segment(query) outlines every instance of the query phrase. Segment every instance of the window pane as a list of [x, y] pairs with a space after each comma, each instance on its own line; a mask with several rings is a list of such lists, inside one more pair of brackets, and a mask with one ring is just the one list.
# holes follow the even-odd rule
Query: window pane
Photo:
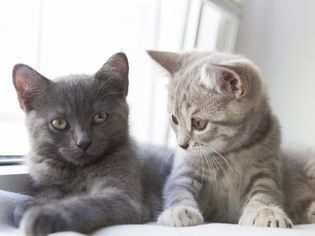
[[[93, 73], [97, 71], [109, 56], [119, 51], [123, 51], [127, 54], [130, 64], [130, 84], [129, 94], [131, 134], [141, 141], [164, 144], [168, 123], [166, 112], [166, 78], [155, 78], [156, 71], [150, 59], [146, 54], [145, 49], [156, 49], [176, 51], [180, 50], [187, 0], [105, 0], [68, 0], [40, 1], [7, 0], [0, 2], [0, 52], [0, 77], [1, 95], [0, 128], [3, 133], [0, 137], [1, 149], [0, 155], [26, 154], [29, 146], [24, 123], [24, 115], [18, 104], [11, 76], [13, 65], [20, 62], [28, 64], [50, 79], [72, 73]], [[172, 13], [177, 11], [176, 19]]]

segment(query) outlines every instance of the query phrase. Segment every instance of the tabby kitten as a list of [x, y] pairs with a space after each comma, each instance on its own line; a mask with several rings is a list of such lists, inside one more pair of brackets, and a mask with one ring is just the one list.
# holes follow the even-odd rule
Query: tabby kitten
[[286, 210], [294, 223], [299, 224], [315, 223], [315, 150], [308, 148], [286, 147], [281, 154], [283, 163], [283, 188], [285, 199], [284, 205]]
[[167, 181], [164, 191], [165, 210], [158, 218], [158, 223], [171, 226], [187, 226], [201, 224], [205, 221], [213, 222], [237, 223], [244, 225], [291, 228], [293, 224], [283, 209], [284, 201], [282, 190], [282, 180], [280, 150], [280, 131], [278, 122], [272, 113], [257, 67], [250, 61], [240, 56], [217, 53], [206, 53], [196, 52], [180, 54], [168, 52], [148, 51], [149, 55], [158, 63], [168, 71], [170, 79], [168, 88], [169, 94], [168, 108], [172, 125], [177, 137], [179, 148], [176, 153], [173, 169]]
[[142, 203], [143, 195], [140, 158], [137, 158], [136, 148], [130, 140], [128, 132], [128, 106], [126, 102], [126, 97], [128, 90], [128, 63], [127, 58], [122, 52], [112, 56], [95, 75], [73, 75], [61, 78], [53, 81], [46, 78], [27, 65], [19, 64], [13, 68], [13, 80], [20, 105], [26, 115], [26, 121], [31, 143], [31, 154], [26, 158], [30, 173], [34, 183], [35, 193], [34, 199], [23, 203], [15, 209], [14, 217], [16, 222], [28, 236], [35, 235], [46, 235], [53, 232], [64, 231], [76, 231], [84, 233], [88, 233], [102, 226], [129, 223], [139, 223], [148, 219], [149, 212], [144, 208]]

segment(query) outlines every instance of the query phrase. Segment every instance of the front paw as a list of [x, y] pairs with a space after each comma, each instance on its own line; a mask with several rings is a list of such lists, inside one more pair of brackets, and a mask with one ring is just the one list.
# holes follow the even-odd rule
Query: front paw
[[28, 211], [26, 213], [22, 219], [21, 224], [21, 228], [25, 235], [30, 236], [45, 236], [51, 233], [62, 231], [66, 231], [70, 229], [69, 222], [70, 218], [66, 216], [62, 209], [57, 208], [53, 207], [48, 207], [36, 207], [32, 208]]
[[26, 211], [37, 204], [35, 200], [33, 199], [29, 199], [17, 205], [14, 210], [13, 215], [14, 222], [16, 226], [19, 226], [22, 218]]
[[158, 218], [158, 224], [169, 226], [182, 227], [203, 224], [204, 220], [202, 216], [198, 210], [192, 207], [173, 207], [165, 210]]
[[261, 206], [256, 212], [255, 210], [245, 211], [241, 217], [239, 221], [240, 226], [241, 225], [250, 225], [263, 227], [267, 227], [288, 228], [292, 228], [293, 224], [282, 209], [278, 207], [274, 206]]

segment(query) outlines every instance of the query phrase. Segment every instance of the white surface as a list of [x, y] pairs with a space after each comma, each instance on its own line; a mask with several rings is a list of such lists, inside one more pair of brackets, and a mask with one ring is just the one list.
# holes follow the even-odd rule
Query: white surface
[[[303, 225], [297, 226], [293, 229], [281, 229], [269, 228], [249, 227], [227, 224], [208, 224], [190, 227], [179, 228], [167, 227], [155, 225], [147, 225], [127, 225], [113, 226], [101, 229], [97, 231], [93, 234], [91, 236], [161, 236], [218, 236], [216, 235], [225, 236], [233, 236], [237, 235], [244, 236], [314, 236], [315, 230], [315, 224], [309, 225]], [[76, 236], [83, 235], [73, 232], [61, 232], [59, 233], [51, 234], [51, 236]], [[23, 235], [16, 229], [4, 234], [0, 234], [1, 235]]]
[[298, 226], [294, 229], [274, 229], [268, 228], [248, 227], [236, 225], [226, 224], [208, 224], [196, 226], [181, 228], [176, 228], [159, 226], [155, 225], [134, 225], [114, 226], [110, 227], [100, 230], [93, 234], [93, 236], [125, 236], [127, 231], [129, 236], [143, 235], [158, 236], [218, 236], [216, 235], [225, 236], [239, 235], [244, 236], [268, 236], [272, 235], [287, 236], [306, 236], [310, 235], [314, 236], [315, 230], [315, 224], [311, 225], [304, 225]]
[[[314, 236], [315, 228], [315, 224], [309, 225], [304, 225], [296, 226], [292, 229], [281, 229], [267, 228], [249, 227], [227, 224], [216, 224], [208, 224], [190, 227], [178, 228], [160, 226], [155, 224], [135, 225], [123, 225], [107, 227], [96, 231], [92, 236], [147, 236], [202, 236], [209, 236], [213, 235], [228, 236], [240, 235], [245, 236], [268, 236], [272, 235], [287, 236]], [[18, 229], [13, 226], [13, 221], [12, 216], [14, 208], [18, 202], [27, 198], [25, 195], [2, 191], [0, 189], [0, 236], [21, 235], [23, 234]], [[55, 236], [77, 236], [82, 234], [72, 233], [66, 233], [62, 232], [53, 234]]]
[[244, 12], [241, 20], [240, 31], [237, 46], [237, 51], [250, 57], [261, 69], [267, 83], [272, 105], [276, 114], [279, 117], [283, 132], [284, 141], [314, 146], [315, 134], [315, 95], [314, 91], [315, 83], [315, 72], [314, 68], [315, 56], [315, 1], [307, 0], [278, 0], [274, 1], [250, 0], [244, 0]]

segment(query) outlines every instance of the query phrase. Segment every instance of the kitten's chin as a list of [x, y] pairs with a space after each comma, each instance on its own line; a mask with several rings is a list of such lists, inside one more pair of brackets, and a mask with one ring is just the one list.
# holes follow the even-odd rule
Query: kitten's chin
[[92, 156], [87, 154], [83, 154], [83, 155], [73, 158], [75, 157], [65, 157], [66, 160], [71, 163], [76, 165], [81, 166], [89, 164], [94, 162], [100, 158], [100, 156], [99, 155], [95, 156]]
[[89, 164], [95, 161], [101, 157], [102, 153], [100, 154], [91, 154], [81, 151], [72, 152], [68, 152], [63, 150], [60, 150], [60, 153], [65, 160], [73, 164], [81, 166]]

